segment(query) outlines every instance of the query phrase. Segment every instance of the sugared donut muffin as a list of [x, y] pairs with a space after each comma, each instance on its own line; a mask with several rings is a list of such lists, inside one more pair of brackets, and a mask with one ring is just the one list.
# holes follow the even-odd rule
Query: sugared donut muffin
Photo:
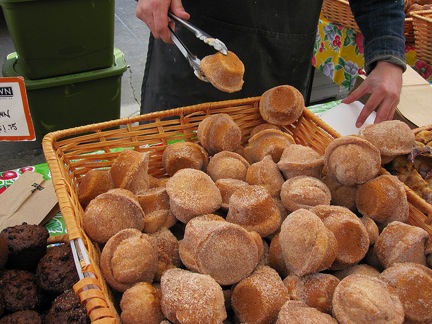
[[265, 91], [260, 98], [259, 110], [262, 117], [266, 122], [277, 125], [288, 125], [294, 122], [302, 115], [305, 105], [304, 98], [300, 91], [294, 87], [289, 85], [280, 85]]
[[124, 229], [110, 238], [102, 250], [100, 258], [100, 266], [102, 274], [109, 285], [114, 289], [122, 293], [136, 283], [144, 281], [148, 282], [152, 282], [156, 273], [158, 265], [158, 256], [156, 248], [147, 234], [143, 234], [139, 230], [133, 229]]
[[333, 175], [326, 174], [320, 179], [325, 183], [329, 189], [331, 193], [331, 204], [345, 207], [353, 211], [357, 210], [356, 209], [356, 205], [355, 198], [358, 187], [357, 185], [349, 186], [344, 185], [337, 181], [337, 180]]
[[207, 215], [197, 217], [191, 220], [186, 226], [183, 240], [180, 241], [179, 250], [181, 260], [186, 267], [194, 271], [209, 275], [222, 285], [229, 285], [237, 282], [251, 274], [257, 265], [263, 253], [263, 247], [261, 238], [254, 232], [249, 232], [241, 226], [225, 221], [222, 217], [214, 215]]
[[177, 171], [167, 182], [166, 188], [170, 201], [170, 208], [175, 217], [182, 222], [186, 223], [193, 218], [197, 216], [212, 213], [221, 207], [222, 202], [222, 198], [219, 190], [212, 179], [207, 174], [202, 171], [188, 168]]
[[250, 185], [246, 182], [241, 180], [228, 178], [223, 178], [225, 179], [219, 179], [215, 181], [216, 186], [217, 186], [220, 191], [222, 198], [222, 203], [221, 208], [225, 209], [223, 210], [228, 210], [229, 206], [229, 200], [232, 194], [238, 189]]
[[331, 267], [332, 270], [338, 270], [357, 263], [365, 257], [370, 245], [369, 234], [360, 219], [355, 214], [345, 207], [326, 205], [319, 205], [310, 209], [310, 211], [316, 214], [323, 222], [326, 227], [333, 232], [338, 243], [338, 252], [335, 260]]
[[201, 145], [191, 142], [176, 142], [172, 144], [167, 145], [163, 152], [162, 157], [162, 164], [168, 175], [171, 176], [180, 169], [187, 168], [191, 168], [205, 171], [208, 163], [208, 154]]
[[432, 323], [432, 270], [425, 266], [415, 263], [406, 262], [408, 263], [397, 263], [386, 269], [380, 274], [379, 278], [387, 283], [395, 289], [404, 308], [406, 322], [411, 323]]
[[426, 265], [425, 249], [429, 234], [423, 229], [419, 227], [395, 221], [385, 227], [380, 234], [374, 246], [374, 251], [379, 262], [385, 268], [387, 268], [398, 262], [412, 262]]
[[327, 186], [320, 180], [314, 177], [306, 176], [296, 176], [298, 177], [291, 178], [284, 182], [281, 189], [281, 200], [284, 206], [288, 211], [292, 212], [300, 208], [309, 209], [317, 205], [329, 205], [331, 200], [331, 193]]
[[265, 237], [276, 232], [280, 225], [281, 221], [280, 211], [271, 195], [263, 186], [257, 185], [250, 185], [237, 189], [231, 196], [229, 202], [229, 209], [226, 217], [227, 221], [237, 224], [245, 228], [249, 231], [256, 231], [261, 237]]
[[386, 174], [377, 177], [366, 182], [359, 187], [356, 193], [356, 205], [359, 212], [364, 216], [366, 216], [372, 219], [376, 222], [384, 226], [393, 221], [407, 222], [409, 215], [409, 204], [403, 183], [395, 176]]
[[333, 275], [325, 273], [321, 273], [308, 274], [301, 277], [294, 275], [288, 275], [283, 281], [289, 292], [289, 296], [291, 300], [300, 300], [309, 306], [317, 309], [322, 312], [330, 314], [332, 313], [332, 300], [334, 291], [340, 280]]
[[287, 147], [295, 142], [291, 135], [280, 130], [270, 129], [266, 129], [259, 132], [253, 136], [249, 138], [248, 142], [244, 149], [244, 155], [247, 161], [251, 164], [262, 160], [265, 156], [270, 155], [275, 163], [279, 162], [280, 159], [283, 152]]
[[126, 290], [123, 294], [120, 301], [121, 314], [120, 315], [123, 324], [130, 324], [141, 323], [145, 318], [145, 322], [149, 324], [160, 324], [165, 318], [163, 314], [162, 314], [160, 302], [161, 298], [160, 292], [148, 282], [139, 282]]
[[201, 61], [200, 68], [209, 82], [216, 88], [221, 91], [230, 93], [240, 91], [242, 88], [244, 82], [243, 77], [245, 70], [244, 66], [242, 62], [235, 53], [228, 51], [226, 56], [219, 52], [214, 54], [205, 56]]
[[148, 189], [150, 185], [148, 172], [148, 168], [150, 153], [148, 152], [140, 152], [132, 150], [124, 150], [118, 155], [110, 169], [111, 177], [116, 188], [123, 188], [129, 190], [134, 193], [136, 193], [142, 190]]
[[264, 122], [256, 126], [251, 130], [250, 135], [251, 137], [257, 133], [262, 130], [269, 129], [281, 130], [279, 126], [269, 123]]
[[160, 229], [164, 227], [169, 228], [173, 226], [177, 221], [177, 220], [170, 210], [169, 197], [166, 191], [166, 187], [155, 187], [147, 190], [143, 191], [136, 195], [138, 201], [143, 210], [144, 214], [144, 232], [149, 233], [155, 233]]
[[370, 324], [371, 323], [390, 323], [399, 324], [403, 323], [404, 317], [404, 310], [401, 301], [395, 292], [391, 290], [388, 284], [382, 280], [368, 275], [353, 274], [348, 276], [342, 280], [335, 289], [333, 297], [333, 315], [341, 324], [348, 323]]
[[284, 278], [289, 274], [285, 262], [284, 258], [282, 254], [282, 250], [281, 245], [279, 241], [279, 237], [280, 233], [276, 233], [271, 239], [269, 249], [269, 266], [270, 266], [277, 271], [282, 278]]
[[288, 300], [282, 307], [278, 315], [278, 320], [277, 318], [276, 324], [302, 324], [306, 323], [313, 324], [337, 324], [338, 322], [332, 317], [328, 314], [321, 312], [315, 308], [310, 307], [303, 302], [302, 301]]
[[78, 198], [84, 209], [88, 205], [90, 201], [100, 194], [114, 188], [114, 184], [111, 177], [110, 170], [90, 169], [86, 174], [80, 181], [78, 185]]
[[309, 176], [320, 178], [324, 163], [324, 157], [320, 154], [315, 151], [311, 148], [303, 145], [297, 144], [292, 144], [286, 148], [283, 152], [279, 162], [278, 161], [277, 165], [283, 174], [286, 180], [300, 175]]
[[380, 275], [380, 271], [377, 270], [377, 269], [370, 265], [363, 263], [359, 264], [356, 264], [340, 270], [334, 271], [332, 274], [341, 280], [349, 275], [354, 274], [359, 274], [368, 275], [372, 276], [377, 277]]
[[381, 169], [381, 160], [380, 151], [368, 141], [358, 136], [349, 135], [337, 138], [328, 145], [325, 151], [324, 160], [324, 166], [328, 171], [328, 173], [332, 175], [343, 185], [350, 186], [361, 184], [375, 177]]
[[279, 237], [282, 253], [288, 270], [291, 273], [301, 276], [311, 273], [318, 272], [327, 269], [331, 266], [337, 255], [338, 248], [336, 239], [333, 233], [327, 228], [319, 217], [313, 213], [305, 209], [298, 209], [287, 216], [281, 226]]
[[179, 251], [179, 244], [178, 240], [170, 230], [166, 228], [162, 228], [156, 232], [149, 235], [148, 237], [157, 251], [158, 259], [158, 263], [157, 270], [155, 276], [155, 281], [160, 281], [161, 276], [167, 269], [181, 266]]
[[274, 323], [281, 307], [288, 299], [288, 291], [277, 272], [269, 266], [259, 266], [252, 274], [235, 285], [232, 291], [231, 302], [232, 307], [237, 317], [241, 323], [250, 323], [261, 324]]
[[379, 123], [367, 125], [360, 130], [360, 134], [381, 151], [382, 164], [389, 163], [396, 155], [404, 155], [410, 153], [415, 146], [415, 135], [414, 133], [407, 124], [399, 120], [390, 120], [386, 121], [383, 121]]
[[128, 228], [134, 228], [142, 231], [144, 227], [144, 213], [135, 195], [126, 189], [116, 188], [98, 196], [89, 203], [83, 216], [83, 227], [87, 235], [94, 241], [99, 243], [103, 243], [107, 242], [109, 238], [121, 230]]
[[370, 245], [374, 245], [379, 236], [379, 230], [378, 226], [375, 221], [370, 218], [366, 216], [362, 216], [364, 217], [360, 217], [361, 222], [362, 222], [366, 229], [369, 235], [369, 237]]
[[199, 124], [197, 130], [197, 136], [200, 143], [210, 155], [214, 155], [219, 152], [224, 151], [236, 151], [241, 146], [242, 134], [240, 127], [238, 126], [230, 115], [223, 113], [206, 116]]
[[225, 178], [238, 179], [244, 181], [246, 180], [246, 174], [249, 167], [249, 164], [244, 157], [239, 154], [235, 152], [226, 151], [222, 151], [212, 156], [209, 162], [207, 170], [207, 174], [215, 181]]
[[227, 315], [225, 305], [224, 295], [221, 287], [211, 276], [192, 272], [187, 270], [177, 268], [167, 270], [163, 275], [161, 279], [161, 291], [162, 295], [161, 304], [162, 311], [165, 316], [170, 322], [175, 323], [193, 324], [198, 323], [221, 323], [226, 319]]
[[47, 241], [49, 237], [49, 233], [45, 226], [22, 223], [23, 224], [7, 227], [0, 232], [0, 236], [5, 240], [7, 247], [7, 259], [6, 268], [13, 269], [20, 269], [32, 271], [35, 269], [41, 257], [46, 253], [47, 247]]
[[246, 182], [252, 185], [260, 185], [266, 188], [272, 197], [280, 197], [281, 188], [285, 180], [284, 179], [276, 163], [275, 163], [270, 155], [268, 155], [258, 162], [253, 163], [247, 170], [246, 177]]

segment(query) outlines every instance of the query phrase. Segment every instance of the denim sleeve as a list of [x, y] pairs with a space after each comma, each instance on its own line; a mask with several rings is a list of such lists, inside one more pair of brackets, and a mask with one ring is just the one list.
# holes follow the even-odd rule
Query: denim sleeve
[[405, 15], [404, 10], [404, 0], [350, 0], [350, 5], [356, 21], [364, 37], [364, 44], [365, 50], [364, 54], [365, 62], [365, 70], [368, 75], [372, 71], [378, 61], [387, 61], [395, 64], [401, 67], [404, 71], [406, 70], [405, 49], [404, 26]]

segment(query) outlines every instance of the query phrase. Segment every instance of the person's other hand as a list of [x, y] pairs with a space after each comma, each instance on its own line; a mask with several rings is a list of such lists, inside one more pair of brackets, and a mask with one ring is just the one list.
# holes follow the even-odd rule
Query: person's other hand
[[377, 113], [375, 123], [393, 119], [396, 108], [400, 100], [400, 95], [402, 87], [402, 75], [403, 73], [402, 68], [394, 64], [383, 61], [380, 61], [368, 76], [357, 89], [356, 89], [341, 102], [349, 104], [357, 100], [366, 94], [370, 94], [370, 97], [367, 101], [358, 117], [355, 127], [360, 128], [371, 113], [375, 110]]
[[172, 43], [168, 26], [170, 20], [168, 16], [168, 10], [170, 10], [177, 16], [183, 19], [187, 20], [191, 17], [184, 9], [181, 0], [138, 0], [136, 10], [136, 16], [146, 24], [156, 39], [161, 39], [167, 43]]

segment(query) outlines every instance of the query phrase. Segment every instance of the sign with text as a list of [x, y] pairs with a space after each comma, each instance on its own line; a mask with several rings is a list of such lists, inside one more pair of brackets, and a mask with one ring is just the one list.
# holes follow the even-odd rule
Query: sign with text
[[25, 85], [23, 77], [0, 77], [0, 141], [18, 141], [35, 140], [35, 132], [29, 109]]

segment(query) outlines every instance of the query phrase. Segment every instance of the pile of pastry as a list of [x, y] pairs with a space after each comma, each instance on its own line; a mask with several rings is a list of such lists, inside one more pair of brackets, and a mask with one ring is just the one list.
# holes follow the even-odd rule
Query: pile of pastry
[[403, 183], [395, 176], [381, 173], [383, 163], [411, 151], [416, 139], [407, 125], [398, 121], [389, 121], [365, 127], [359, 135], [343, 136], [332, 141], [323, 154], [296, 143], [291, 135], [283, 131], [283, 127], [297, 120], [305, 109], [302, 95], [292, 86], [278, 86], [262, 94], [259, 109], [264, 122], [253, 130], [246, 145], [242, 145], [242, 131], [228, 114], [208, 115], [199, 125], [197, 131], [198, 142], [178, 142], [168, 145], [161, 156], [168, 177], [156, 180], [148, 171], [150, 153], [127, 150], [120, 153], [109, 170], [92, 170], [80, 181], [78, 193], [85, 210], [82, 221], [86, 234], [101, 246], [100, 269], [108, 285], [120, 294], [121, 319], [125, 323], [140, 323], [144, 317], [147, 323], [394, 323], [412, 322], [425, 323], [432, 321], [432, 273], [427, 245], [429, 234], [423, 229], [406, 223], [409, 217], [409, 205]]
[[432, 1], [430, 0], [405, 0], [404, 3], [404, 9], [406, 16], [406, 17], [410, 17], [412, 12], [424, 10], [431, 10], [432, 8]]

